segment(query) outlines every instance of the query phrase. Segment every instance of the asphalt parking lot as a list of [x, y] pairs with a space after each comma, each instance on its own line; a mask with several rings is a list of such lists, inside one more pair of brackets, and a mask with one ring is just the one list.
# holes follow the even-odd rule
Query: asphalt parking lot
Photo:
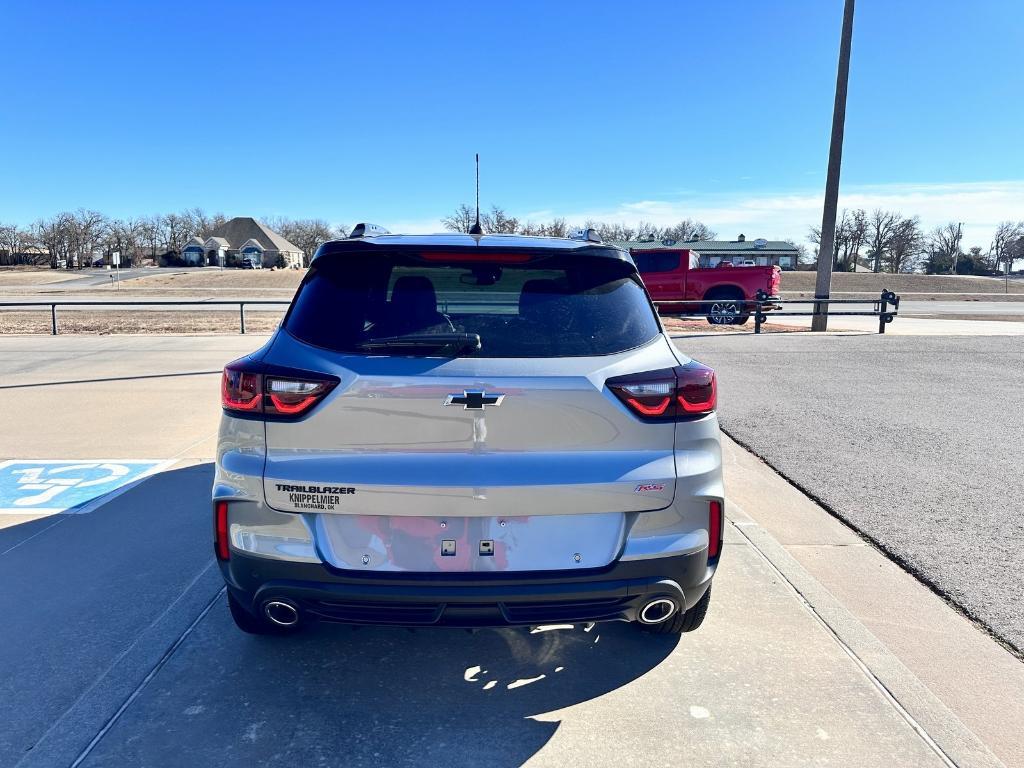
[[760, 338], [733, 336], [678, 339], [680, 349], [720, 370], [720, 416], [724, 430], [801, 487], [1017, 650], [1024, 654], [1024, 517], [1020, 513], [1024, 489], [1024, 464], [1020, 441], [1024, 426], [1024, 339], [1018, 337], [785, 336], [766, 346]]
[[[0, 633], [0, 766], [358, 765], [643, 765], [684, 762], [688, 765], [1000, 766], [1024, 763], [1024, 713], [1015, 694], [1024, 683], [1020, 663], [743, 451], [729, 445], [727, 563], [716, 580], [711, 615], [702, 630], [677, 640], [647, 636], [626, 625], [476, 632], [322, 627], [292, 638], [255, 638], [238, 633], [228, 616], [210, 546], [209, 494], [219, 403], [219, 367], [262, 342], [259, 337], [7, 337], [0, 339], [0, 377], [5, 395], [0, 460], [128, 463], [143, 459], [159, 462], [159, 470], [76, 514], [38, 513], [0, 516]], [[893, 630], [876, 621], [877, 606], [859, 606], [794, 558], [812, 556], [822, 563], [840, 547], [885, 583], [913, 624]], [[950, 641], [951, 650], [932, 658], [898, 648], [924, 630]], [[963, 674], [984, 682], [984, 692], [963, 688]], [[968, 656], [957, 669], [949, 660], [953, 652]], [[784, 529], [798, 518], [799, 541]]]

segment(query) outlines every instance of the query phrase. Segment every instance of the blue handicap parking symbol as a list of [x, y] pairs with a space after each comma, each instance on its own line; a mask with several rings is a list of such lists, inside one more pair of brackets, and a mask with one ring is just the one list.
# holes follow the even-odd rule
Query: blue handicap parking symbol
[[23, 513], [35, 514], [78, 513], [95, 508], [93, 502], [164, 468], [169, 462], [147, 460], [13, 460], [0, 462], [0, 514]]

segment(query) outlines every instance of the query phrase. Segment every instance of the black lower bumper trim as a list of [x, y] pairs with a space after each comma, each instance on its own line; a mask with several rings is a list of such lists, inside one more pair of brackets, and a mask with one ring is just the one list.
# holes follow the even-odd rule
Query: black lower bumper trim
[[350, 574], [315, 564], [292, 563], [247, 556], [233, 552], [230, 561], [221, 564], [227, 585], [237, 599], [257, 614], [270, 599], [286, 599], [295, 603], [305, 618], [353, 624], [473, 627], [635, 620], [642, 607], [655, 597], [668, 597], [683, 611], [701, 598], [713, 575], [715, 565], [708, 566], [704, 551], [690, 555], [619, 563], [599, 572], [560, 574]]

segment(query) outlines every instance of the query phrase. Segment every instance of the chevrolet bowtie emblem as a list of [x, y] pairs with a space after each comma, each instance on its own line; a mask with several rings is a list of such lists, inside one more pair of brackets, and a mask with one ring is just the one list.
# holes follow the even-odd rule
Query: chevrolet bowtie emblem
[[463, 394], [449, 394], [446, 399], [444, 404], [445, 406], [462, 405], [464, 410], [482, 410], [487, 406], [500, 406], [505, 395], [501, 393], [494, 394], [483, 391], [463, 391]]

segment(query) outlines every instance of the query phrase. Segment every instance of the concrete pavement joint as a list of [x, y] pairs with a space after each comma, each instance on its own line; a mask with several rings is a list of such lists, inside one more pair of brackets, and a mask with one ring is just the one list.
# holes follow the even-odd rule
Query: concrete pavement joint
[[[57, 764], [66, 764], [71, 755], [77, 754], [73, 765], [79, 765], [88, 755], [180, 646], [223, 595], [224, 589], [212, 558], [177, 596], [95, 680], [62, 715], [55, 720], [17, 764], [15, 768], [32, 768]], [[147, 672], [126, 696], [122, 682], [113, 673], [125, 667]], [[188, 613], [181, 617], [174, 615], [187, 611], [193, 594], [199, 595], [203, 607], [194, 619], [190, 619]], [[94, 731], [100, 720], [92, 714], [107, 712], [116, 701], [122, 701], [112, 715], [105, 716], [99, 729]], [[163, 645], [158, 638], [168, 630], [175, 632], [177, 638], [168, 646]], [[211, 587], [217, 587], [211, 599], [202, 598], [200, 594]], [[184, 632], [176, 629], [184, 621], [190, 621]], [[84, 749], [80, 746], [91, 733], [90, 741]]]
[[[756, 523], [733, 524], [730, 519], [731, 524], [751, 547], [791, 590], [803, 606], [837, 643], [886, 700], [942, 761], [953, 768], [976, 766], [987, 768], [1007, 768], [1004, 764], [908, 669], [793, 558], [766, 530]], [[743, 515], [742, 508], [730, 502]]]
[[93, 738], [72, 763], [70, 768], [78, 768], [132, 703], [136, 700], [148, 684], [159, 672], [212, 609], [220, 600], [227, 587], [222, 587], [207, 604], [201, 612], [195, 619], [167, 650], [150, 671]]

